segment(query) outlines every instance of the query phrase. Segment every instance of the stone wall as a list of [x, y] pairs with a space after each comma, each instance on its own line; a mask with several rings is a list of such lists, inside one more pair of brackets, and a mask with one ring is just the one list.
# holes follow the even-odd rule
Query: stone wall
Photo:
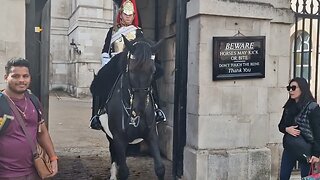
[[[277, 127], [282, 111], [282, 106], [287, 98], [285, 87], [289, 79], [290, 55], [290, 39], [289, 34], [293, 16], [290, 10], [290, 1], [283, 1], [232, 1], [206, 0], [204, 1], [189, 1], [187, 9], [187, 16], [189, 20], [188, 88], [187, 141], [184, 156], [184, 179], [199, 179], [203, 180], [216, 179], [277, 179], [280, 158], [279, 145], [282, 136]], [[212, 81], [212, 63], [213, 55], [212, 36], [234, 36], [239, 31], [245, 36], [266, 36], [265, 78], [259, 79], [234, 80]]]
[[[0, 73], [2, 76], [5, 74], [4, 67], [6, 63], [10, 58], [15, 57], [25, 57], [25, 4], [25, 0], [14, 0], [16, 1], [8, 0], [2, 0], [0, 8], [0, 43]], [[5, 85], [3, 81], [0, 82], [0, 88], [3, 89]]]
[[[51, 46], [51, 64], [50, 89], [56, 89], [56, 88], [65, 90], [77, 97], [84, 95], [90, 95], [89, 88], [91, 82], [93, 78], [93, 73], [98, 71], [101, 66], [100, 56], [105, 37], [109, 27], [113, 25], [113, 4], [112, 0], [83, 0], [73, 1], [57, 0], [52, 2]], [[72, 41], [77, 45], [79, 51], [75, 51], [75, 46], [69, 45]]]
[[157, 127], [159, 127], [159, 131], [160, 147], [163, 154], [165, 154], [168, 159], [172, 160], [173, 144], [174, 105], [174, 96], [175, 74], [175, 54], [176, 40], [174, 35], [176, 34], [176, 1], [167, 0], [163, 0], [159, 5], [159, 20], [158, 18], [159, 26], [159, 39], [166, 38], [173, 36], [170, 38], [165, 40], [160, 49], [158, 58], [164, 70], [164, 76], [157, 81], [158, 85], [158, 89], [160, 100], [160, 105], [161, 109], [165, 112], [167, 119], [167, 123], [162, 123]]
[[50, 89], [56, 88], [60, 88], [67, 89], [67, 65], [69, 61], [68, 56], [69, 58], [69, 47], [68, 36], [69, 18], [71, 9], [69, 1], [60, 0], [56, 0], [51, 2], [51, 18], [50, 49], [50, 81], [49, 83]]

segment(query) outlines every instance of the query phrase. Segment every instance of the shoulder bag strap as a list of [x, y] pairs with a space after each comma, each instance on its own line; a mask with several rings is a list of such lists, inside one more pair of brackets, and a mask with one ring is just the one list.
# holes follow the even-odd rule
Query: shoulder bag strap
[[6, 96], [5, 96], [8, 102], [10, 107], [15, 115], [16, 118], [17, 116], [17, 120], [21, 127], [24, 133], [25, 134], [30, 146], [31, 146], [33, 155], [34, 155], [34, 157], [37, 155], [35, 143], [33, 143], [33, 141], [31, 139], [30, 135], [26, 129], [25, 125], [23, 121], [23, 119], [24, 119], [20, 113], [21, 112], [18, 112], [17, 108], [10, 99]]
[[28, 97], [26, 98], [29, 98], [35, 107], [38, 114], [38, 122], [40, 123], [44, 121], [43, 118], [41, 109], [41, 105], [39, 100], [29, 89], [27, 93], [24, 94]]

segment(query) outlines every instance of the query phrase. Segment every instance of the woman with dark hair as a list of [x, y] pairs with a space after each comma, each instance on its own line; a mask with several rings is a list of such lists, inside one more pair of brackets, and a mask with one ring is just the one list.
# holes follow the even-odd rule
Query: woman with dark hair
[[287, 87], [289, 94], [289, 98], [283, 107], [284, 108], [281, 120], [278, 126], [280, 132], [284, 133], [284, 137], [287, 136], [292, 136], [296, 137], [301, 136], [311, 147], [311, 151], [307, 158], [302, 159], [294, 153], [294, 151], [292, 148], [286, 147], [286, 138], [283, 139], [284, 150], [283, 151], [280, 170], [280, 180], [289, 180], [292, 170], [298, 160], [301, 171], [301, 177], [304, 177], [308, 175], [310, 168], [310, 164], [317, 162], [319, 162], [320, 150], [320, 109], [310, 90], [309, 85], [304, 78], [296, 77], [290, 81]]

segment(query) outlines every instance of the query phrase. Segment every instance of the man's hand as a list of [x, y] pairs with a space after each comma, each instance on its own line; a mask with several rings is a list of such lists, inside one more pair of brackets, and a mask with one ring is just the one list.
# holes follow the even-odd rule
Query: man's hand
[[285, 131], [286, 129], [286, 132], [295, 137], [300, 135], [300, 130], [296, 128], [298, 128], [298, 126], [289, 126], [291, 127], [286, 127]]
[[47, 178], [55, 176], [58, 172], [58, 165], [57, 160], [53, 160], [55, 161], [51, 161], [52, 170], [52, 174], [50, 174]]
[[108, 63], [111, 59], [110, 55], [107, 53], [102, 53], [101, 56], [101, 60], [102, 66], [103, 66]]
[[309, 163], [314, 164], [312, 163], [316, 163], [320, 161], [318, 157], [312, 156], [311, 157], [309, 161]]

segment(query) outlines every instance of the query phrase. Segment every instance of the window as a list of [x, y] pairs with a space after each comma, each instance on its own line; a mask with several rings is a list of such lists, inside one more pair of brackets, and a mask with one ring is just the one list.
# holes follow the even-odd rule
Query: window
[[309, 74], [309, 65], [311, 70], [311, 66], [309, 63], [309, 58], [311, 54], [310, 41], [310, 37], [308, 33], [306, 32], [304, 32], [299, 34], [296, 40], [296, 44], [297, 48], [295, 53], [294, 51], [294, 46], [293, 48], [293, 52], [296, 55], [293, 54], [293, 57], [295, 57], [295, 71], [294, 77], [301, 77], [301, 70], [302, 72], [302, 77], [308, 80]]

